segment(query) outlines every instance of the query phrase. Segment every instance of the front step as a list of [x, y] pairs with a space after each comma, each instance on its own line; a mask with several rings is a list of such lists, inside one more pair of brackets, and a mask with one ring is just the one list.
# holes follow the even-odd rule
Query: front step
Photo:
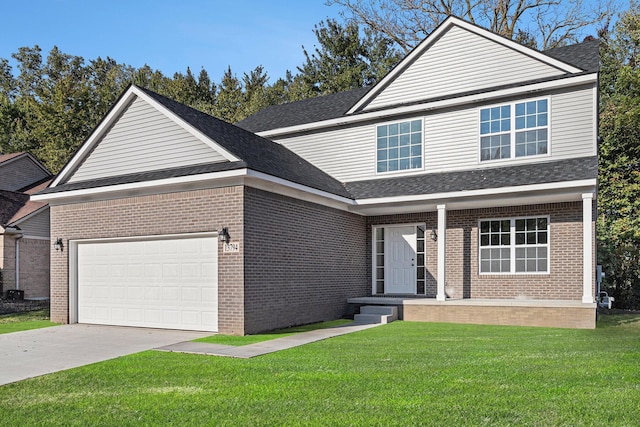
[[393, 306], [363, 306], [360, 310], [360, 314], [356, 314], [354, 317], [354, 323], [361, 324], [386, 324], [398, 319], [397, 311], [397, 307]]

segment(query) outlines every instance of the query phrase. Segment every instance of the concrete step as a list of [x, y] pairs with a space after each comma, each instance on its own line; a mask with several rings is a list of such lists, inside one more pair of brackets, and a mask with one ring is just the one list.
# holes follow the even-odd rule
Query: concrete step
[[363, 306], [360, 310], [360, 314], [356, 314], [354, 317], [354, 322], [358, 324], [386, 324], [398, 319], [397, 318], [397, 307], [391, 306]]
[[365, 314], [378, 314], [391, 316], [395, 316], [395, 321], [397, 318], [397, 313], [398, 311], [396, 306], [364, 306], [360, 308], [360, 313]]

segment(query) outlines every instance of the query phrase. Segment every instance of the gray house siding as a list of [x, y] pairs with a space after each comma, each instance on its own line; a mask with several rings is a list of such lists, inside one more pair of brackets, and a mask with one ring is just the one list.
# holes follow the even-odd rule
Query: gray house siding
[[142, 99], [136, 98], [91, 154], [67, 182], [73, 182], [163, 169], [202, 163], [225, 161], [225, 158]]

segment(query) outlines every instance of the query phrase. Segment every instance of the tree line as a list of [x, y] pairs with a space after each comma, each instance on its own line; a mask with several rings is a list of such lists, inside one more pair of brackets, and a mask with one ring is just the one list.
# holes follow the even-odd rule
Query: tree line
[[619, 5], [613, 0], [607, 3], [557, 0], [479, 1], [455, 0], [328, 0], [328, 4], [341, 7], [342, 20], [328, 19], [317, 24], [313, 30], [318, 43], [310, 50], [303, 47], [304, 63], [273, 81], [261, 65], [238, 77], [229, 66], [219, 82], [213, 82], [204, 68], [195, 75], [190, 69], [167, 76], [147, 65], [137, 69], [108, 57], [89, 60], [62, 52], [55, 46], [44, 58], [39, 46], [19, 48], [12, 56], [17, 65], [14, 71], [6, 58], [0, 58], [0, 152], [30, 151], [53, 172], [58, 172], [108, 111], [125, 88], [132, 83], [152, 90], [234, 124], [268, 106], [373, 85], [451, 13], [533, 48], [545, 49], [578, 42], [584, 29], [596, 25], [601, 43], [599, 150], [600, 157], [597, 229], [598, 257], [607, 274], [603, 287], [616, 298], [616, 306], [640, 309], [640, 9], [635, 0], [619, 16], [617, 23], [611, 29], [609, 23]]

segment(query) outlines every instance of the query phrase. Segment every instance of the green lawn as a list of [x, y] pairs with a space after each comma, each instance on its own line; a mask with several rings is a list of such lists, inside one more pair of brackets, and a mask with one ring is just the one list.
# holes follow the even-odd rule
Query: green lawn
[[445, 426], [516, 426], [637, 426], [640, 419], [640, 315], [603, 317], [596, 330], [507, 327], [399, 322], [251, 359], [238, 359], [151, 351], [0, 387], [0, 426], [65, 425], [92, 426], [165, 425], [259, 426], [263, 425], [372, 426], [407, 426], [422, 425]]
[[42, 328], [57, 325], [49, 321], [49, 309], [35, 311], [0, 315], [0, 334]]

